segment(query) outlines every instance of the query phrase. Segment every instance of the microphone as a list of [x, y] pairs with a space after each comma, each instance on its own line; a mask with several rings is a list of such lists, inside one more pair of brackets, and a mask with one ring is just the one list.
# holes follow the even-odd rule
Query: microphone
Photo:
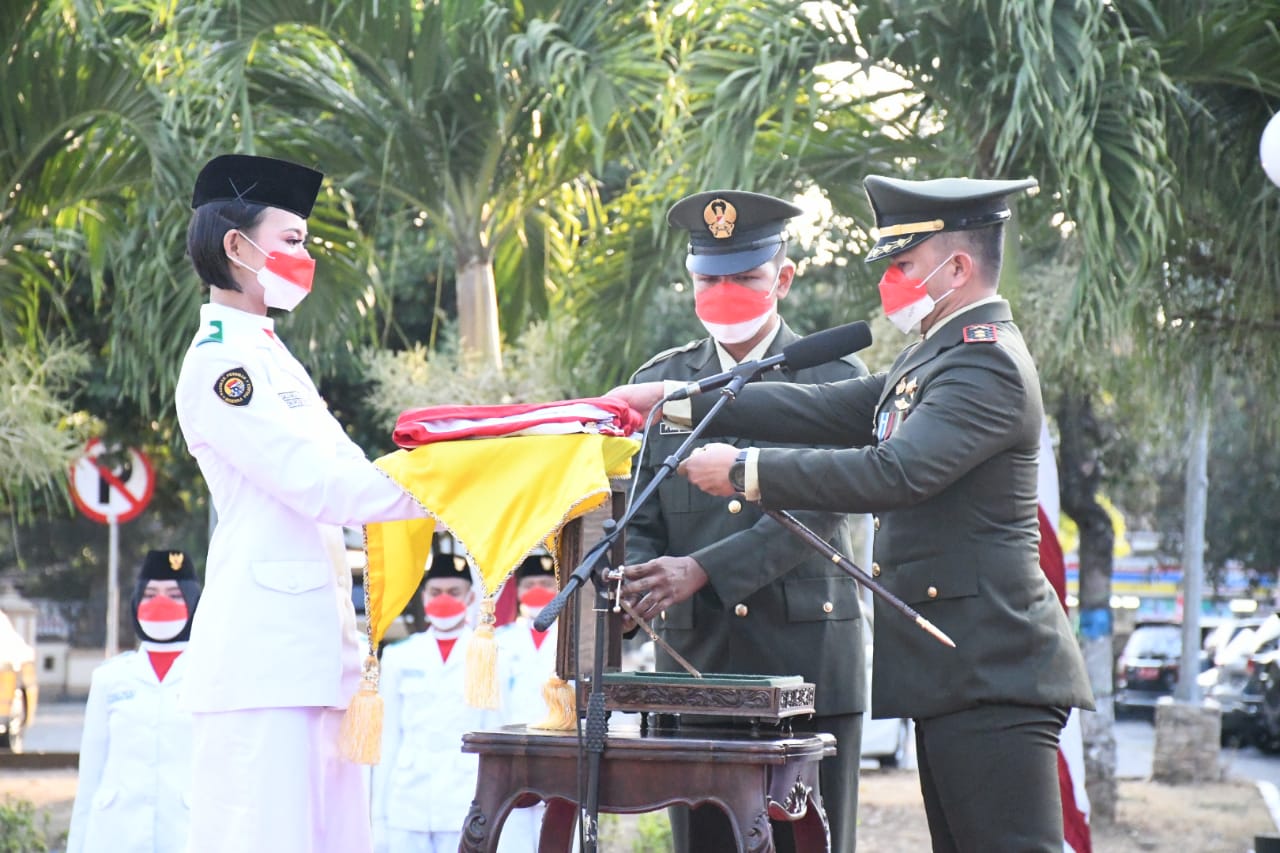
[[864, 320], [851, 323], [814, 333], [795, 341], [784, 348], [782, 353], [763, 359], [742, 363], [729, 370], [696, 382], [689, 383], [671, 394], [670, 400], [682, 400], [698, 394], [724, 387], [737, 378], [743, 376], [750, 378], [764, 371], [784, 365], [796, 370], [821, 365], [870, 346], [872, 338], [869, 326]]

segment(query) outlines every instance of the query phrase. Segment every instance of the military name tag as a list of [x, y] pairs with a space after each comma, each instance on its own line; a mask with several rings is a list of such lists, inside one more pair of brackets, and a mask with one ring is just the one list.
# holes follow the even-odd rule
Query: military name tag
[[280, 391], [279, 396], [282, 402], [289, 408], [298, 408], [306, 405], [305, 399], [299, 391]]

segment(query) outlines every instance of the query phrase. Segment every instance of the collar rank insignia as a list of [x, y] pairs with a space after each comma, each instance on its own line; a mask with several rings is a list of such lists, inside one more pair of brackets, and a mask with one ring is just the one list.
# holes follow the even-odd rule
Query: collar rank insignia
[[966, 343], [993, 343], [997, 341], [996, 325], [992, 324], [973, 324], [965, 327], [963, 331], [963, 341]]
[[894, 400], [893, 404], [895, 408], [901, 411], [907, 409], [911, 404], [905, 399], [899, 397]]
[[912, 377], [905, 387], [905, 394], [910, 395], [908, 396], [914, 395], [918, 388], [917, 378]]
[[895, 388], [895, 394], [900, 396], [906, 393], [906, 380], [904, 377], [897, 385]]

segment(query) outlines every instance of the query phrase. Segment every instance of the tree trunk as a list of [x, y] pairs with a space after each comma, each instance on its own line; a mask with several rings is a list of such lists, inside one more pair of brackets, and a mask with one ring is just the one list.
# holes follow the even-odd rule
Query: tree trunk
[[[1210, 422], [1208, 403], [1200, 395], [1201, 382], [1193, 382], [1189, 391], [1189, 413], [1190, 417], [1189, 448], [1185, 488], [1185, 511], [1182, 559], [1183, 571], [1183, 644], [1180, 670], [1175, 696], [1179, 701], [1198, 704], [1202, 698], [1198, 682], [1201, 643], [1200, 634], [1208, 484], [1207, 463]], [[1195, 370], [1193, 374], [1197, 379], [1202, 375], [1202, 370]]]
[[1103, 437], [1088, 394], [1068, 391], [1064, 394], [1056, 413], [1060, 436], [1060, 485], [1062, 509], [1079, 527], [1079, 618], [1081, 647], [1096, 702], [1096, 713], [1083, 712], [1081, 719], [1085, 750], [1086, 788], [1091, 807], [1091, 820], [1109, 823], [1115, 821], [1117, 796], [1113, 690], [1114, 664], [1110, 600], [1114, 533], [1110, 517], [1097, 499], [1102, 473], [1100, 454]]
[[496, 288], [491, 258], [473, 258], [460, 265], [457, 277], [457, 298], [461, 352], [479, 364], [489, 366], [500, 371], [502, 367], [498, 313], [496, 301]]

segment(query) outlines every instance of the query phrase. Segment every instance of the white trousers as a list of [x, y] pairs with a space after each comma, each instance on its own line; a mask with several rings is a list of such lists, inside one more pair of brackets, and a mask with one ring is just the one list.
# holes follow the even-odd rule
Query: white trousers
[[461, 837], [461, 832], [420, 832], [408, 830], [388, 829], [386, 853], [458, 853]]
[[338, 736], [343, 710], [324, 708], [281, 708], [193, 714], [193, 775], [189, 853], [370, 853], [372, 848], [367, 787], [362, 766], [345, 760], [338, 753]]

